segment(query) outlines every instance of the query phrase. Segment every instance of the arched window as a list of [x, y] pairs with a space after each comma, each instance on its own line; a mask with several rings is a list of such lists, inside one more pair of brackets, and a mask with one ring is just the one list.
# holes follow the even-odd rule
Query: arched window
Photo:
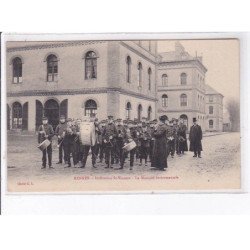
[[95, 52], [91, 51], [90, 51], [86, 53], [85, 60], [85, 79], [96, 79], [97, 77], [97, 56]]
[[142, 117], [142, 106], [140, 103], [138, 106], [138, 120], [140, 121]]
[[141, 87], [142, 87], [142, 65], [140, 61], [138, 64], [138, 86]]
[[209, 120], [209, 128], [212, 129], [213, 129], [213, 120]]
[[131, 60], [130, 56], [127, 56], [126, 63], [126, 79], [129, 84], [131, 81]]
[[17, 129], [21, 129], [22, 127], [22, 105], [18, 102], [14, 102], [12, 106], [13, 111], [12, 116], [12, 128]]
[[181, 85], [186, 85], [187, 83], [187, 74], [185, 73], [181, 73], [180, 78], [181, 81]]
[[17, 58], [14, 58], [12, 62], [13, 68], [13, 83], [21, 83], [22, 81], [22, 62], [20, 58], [19, 57], [15, 57]]
[[131, 103], [129, 102], [127, 102], [126, 107], [126, 118], [129, 119], [131, 118], [131, 111], [132, 107], [131, 109]]
[[152, 107], [150, 105], [148, 108], [148, 113], [147, 117], [150, 122], [151, 119], [152, 111]]
[[168, 78], [167, 74], [163, 74], [162, 77], [162, 84], [163, 86], [167, 86], [168, 82]]
[[85, 104], [85, 116], [90, 116], [92, 113], [97, 114], [97, 105], [95, 101], [91, 99], [89, 100], [87, 100]]
[[187, 106], [187, 95], [185, 94], [181, 94], [180, 99], [180, 106]]
[[163, 94], [162, 97], [162, 107], [167, 107], [168, 105], [168, 96], [165, 94]]
[[151, 79], [152, 71], [150, 67], [148, 70], [148, 90], [151, 90]]
[[48, 82], [52, 82], [57, 81], [58, 77], [58, 60], [56, 56], [52, 54], [47, 57], [47, 80]]

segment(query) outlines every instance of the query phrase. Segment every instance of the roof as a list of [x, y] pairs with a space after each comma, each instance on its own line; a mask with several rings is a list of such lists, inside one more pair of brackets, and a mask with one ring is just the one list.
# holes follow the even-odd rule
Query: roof
[[169, 51], [171, 52], [166, 52], [160, 53], [161, 58], [162, 62], [170, 62], [174, 61], [193, 60], [195, 59], [187, 53], [189, 52], [184, 52], [186, 51], [179, 53], [181, 52], [173, 51]]
[[162, 64], [169, 63], [188, 62], [190, 61], [198, 63], [203, 69], [206, 73], [207, 70], [205, 66], [203, 65], [202, 61], [202, 57], [196, 55], [195, 57], [191, 56], [185, 49], [179, 41], [178, 40], [175, 44], [175, 50], [173, 51], [159, 53], [159, 63]]
[[223, 95], [214, 89], [209, 85], [206, 84], [205, 87], [205, 93], [207, 94], [218, 95], [222, 95], [223, 97]]

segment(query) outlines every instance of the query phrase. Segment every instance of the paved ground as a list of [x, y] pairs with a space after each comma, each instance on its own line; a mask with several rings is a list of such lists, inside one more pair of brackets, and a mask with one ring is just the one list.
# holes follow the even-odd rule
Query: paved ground
[[168, 159], [168, 168], [166, 172], [154, 171], [150, 169], [150, 163], [147, 167], [141, 166], [136, 162], [133, 170], [129, 171], [129, 164], [128, 159], [123, 170], [104, 169], [105, 165], [100, 163], [97, 164], [97, 169], [92, 169], [89, 158], [85, 169], [75, 168], [64, 168], [64, 165], [56, 165], [58, 158], [58, 149], [54, 145], [53, 156], [53, 165], [55, 169], [49, 170], [50, 169], [41, 170], [41, 152], [36, 148], [37, 144], [36, 137], [27, 135], [8, 135], [8, 190], [11, 191], [99, 191], [122, 190], [170, 190], [175, 189], [179, 190], [214, 189], [236, 189], [240, 187], [240, 133], [229, 133], [206, 137], [202, 141], [204, 150], [201, 159], [193, 158], [191, 152], [187, 152], [184, 156], [177, 156]]

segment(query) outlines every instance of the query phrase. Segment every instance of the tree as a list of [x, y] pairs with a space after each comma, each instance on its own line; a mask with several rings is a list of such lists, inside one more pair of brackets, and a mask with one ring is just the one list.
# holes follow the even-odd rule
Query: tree
[[231, 123], [231, 131], [236, 132], [236, 131], [240, 131], [240, 105], [239, 101], [238, 101], [234, 99], [229, 99], [231, 100], [228, 100], [226, 108], [227, 108], [229, 115], [229, 119]]

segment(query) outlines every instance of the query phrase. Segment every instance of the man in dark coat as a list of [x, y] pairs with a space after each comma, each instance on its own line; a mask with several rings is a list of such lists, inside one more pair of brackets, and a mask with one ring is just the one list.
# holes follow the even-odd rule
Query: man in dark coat
[[115, 155], [115, 146], [116, 142], [115, 139], [117, 136], [117, 132], [116, 127], [113, 120], [113, 116], [109, 115], [108, 117], [108, 121], [102, 133], [103, 140], [105, 148], [105, 159], [106, 167], [104, 168], [113, 168], [114, 161]]
[[67, 125], [64, 114], [63, 116], [62, 114], [60, 117], [60, 122], [57, 126], [55, 132], [55, 134], [58, 138], [59, 155], [59, 162], [58, 160], [57, 164], [62, 164], [63, 154], [64, 156], [64, 162], [66, 162], [66, 155], [63, 149], [64, 148], [63, 145], [65, 133], [67, 128]]
[[64, 152], [66, 156], [67, 167], [71, 167], [71, 157], [72, 155], [74, 167], [76, 167], [77, 163], [78, 163], [76, 147], [77, 132], [76, 127], [73, 123], [71, 118], [68, 118], [67, 121], [67, 126], [64, 138], [63, 147], [64, 145]]
[[94, 124], [95, 130], [93, 133], [95, 133], [95, 138], [96, 138], [92, 145], [83, 145], [83, 155], [82, 164], [81, 168], [85, 168], [90, 149], [91, 149], [92, 157], [92, 167], [95, 168], [96, 168], [97, 148], [97, 144], [98, 136], [101, 132], [100, 131], [98, 121], [98, 117], [97, 119], [95, 113], [92, 113], [90, 116], [90, 122], [92, 122]]
[[168, 118], [164, 115], [159, 118], [159, 122], [156, 126], [153, 135], [155, 137], [155, 141], [154, 146], [152, 158], [151, 167], [154, 168], [158, 169], [162, 171], [165, 171], [165, 168], [167, 168], [167, 140], [166, 135], [167, 131], [167, 127], [165, 123], [165, 120]]
[[180, 119], [180, 121], [177, 132], [178, 145], [179, 145], [178, 149], [178, 153], [181, 155], [183, 155], [185, 151], [188, 151], [187, 140], [186, 135], [187, 127], [184, 123], [184, 120], [182, 119]]
[[120, 119], [117, 119], [116, 132], [117, 130], [116, 141], [116, 149], [118, 160], [120, 163], [120, 167], [115, 169], [123, 169], [124, 166], [125, 156], [123, 148], [125, 140], [126, 140], [127, 135], [126, 130], [123, 124], [122, 123], [122, 119], [118, 118]]
[[42, 151], [42, 169], [46, 168], [47, 154], [48, 156], [48, 160], [49, 168], [53, 168], [52, 165], [52, 138], [54, 135], [53, 127], [49, 124], [48, 125], [48, 121], [47, 117], [43, 117], [42, 120], [42, 122], [43, 124], [39, 126], [38, 131], [38, 142], [39, 144], [43, 142], [43, 141], [47, 139], [50, 141], [50, 145]]
[[197, 157], [201, 158], [202, 144], [201, 142], [202, 138], [202, 132], [201, 128], [197, 123], [197, 122], [196, 118], [193, 118], [193, 124], [190, 129], [189, 139], [190, 141], [190, 151], [194, 152], [194, 156], [192, 157]]

